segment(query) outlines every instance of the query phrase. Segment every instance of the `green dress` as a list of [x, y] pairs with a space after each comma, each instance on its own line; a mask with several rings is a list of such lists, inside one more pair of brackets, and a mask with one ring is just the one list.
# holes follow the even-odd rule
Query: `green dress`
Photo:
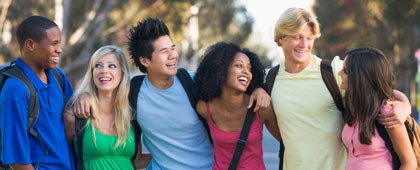
[[117, 136], [104, 134], [99, 131], [95, 129], [96, 143], [96, 147], [93, 140], [92, 131], [92, 127], [90, 123], [88, 123], [85, 132], [83, 140], [83, 166], [85, 170], [114, 170], [119, 169], [130, 170], [134, 169], [130, 159], [134, 154], [135, 150], [134, 139], [135, 135], [133, 130], [134, 129], [130, 128], [129, 134], [126, 139], [126, 143], [125, 147], [119, 146], [114, 150], [114, 146], [117, 140]]

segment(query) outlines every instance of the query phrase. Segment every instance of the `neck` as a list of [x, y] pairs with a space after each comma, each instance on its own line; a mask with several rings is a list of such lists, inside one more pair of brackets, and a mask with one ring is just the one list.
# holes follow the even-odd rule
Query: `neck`
[[249, 99], [249, 96], [244, 93], [239, 93], [222, 89], [221, 95], [217, 98], [219, 101], [221, 106], [227, 110], [237, 111], [243, 107], [246, 106]]
[[22, 51], [23, 55], [20, 58], [22, 62], [29, 66], [31, 69], [37, 76], [40, 80], [47, 84], [48, 83], [48, 79], [44, 68], [40, 68], [31, 61], [30, 62], [30, 57], [26, 57], [26, 54], [23, 52]]
[[307, 61], [301, 62], [290, 61], [286, 59], [285, 62], [285, 71], [289, 73], [298, 73], [300, 72], [307, 67], [310, 63], [312, 59], [312, 58], [313, 57], [309, 56]]
[[113, 92], [101, 92], [103, 93], [99, 93], [98, 99], [99, 103], [99, 110], [100, 114], [112, 114], [113, 110], [114, 102], [115, 98]]
[[173, 85], [174, 81], [174, 76], [165, 76], [167, 77], [159, 76], [155, 76], [150, 74], [149, 73], [147, 77], [153, 86], [154, 86], [159, 89], [167, 89], [171, 87]]

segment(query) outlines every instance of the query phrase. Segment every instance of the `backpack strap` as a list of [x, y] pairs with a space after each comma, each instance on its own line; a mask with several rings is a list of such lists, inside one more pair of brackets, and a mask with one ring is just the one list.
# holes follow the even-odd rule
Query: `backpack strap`
[[34, 127], [38, 118], [39, 112], [39, 102], [37, 94], [35, 89], [32, 83], [20, 68], [16, 66], [12, 66], [11, 68], [7, 70], [3, 73], [7, 76], [15, 78], [23, 83], [28, 89], [30, 97], [29, 96], [28, 114], [27, 123], [27, 127], [28, 133], [32, 135], [37, 138], [40, 142], [42, 147], [47, 155], [48, 153], [49, 148], [46, 147], [41, 137], [34, 129]]
[[271, 96], [272, 89], [274, 84], [275, 78], [278, 72], [280, 66], [278, 63], [278, 65], [270, 69], [266, 77], [265, 85], [265, 89], [270, 96]]
[[[331, 95], [338, 110], [342, 112], [343, 115], [345, 110], [345, 109], [341, 94], [333, 73], [331, 64], [331, 60], [323, 59], [321, 62], [320, 71], [321, 69], [321, 75], [324, 82]], [[267, 92], [267, 93], [271, 95], [272, 90], [277, 72], [278, 74], [279, 65], [277, 65], [269, 70], [269, 71], [266, 78], [265, 88]], [[280, 142], [279, 159], [280, 157], [279, 170], [283, 170], [283, 163], [284, 153], [285, 147], [283, 142]]]
[[396, 152], [393, 147], [393, 145], [388, 133], [383, 125], [381, 125], [376, 119], [374, 123], [374, 124], [381, 138], [385, 141], [385, 145], [388, 149], [391, 155], [392, 161], [392, 166], [394, 170], [398, 170], [401, 164], [399, 160], [399, 158]]
[[229, 170], [236, 170], [241, 156], [244, 149], [247, 143], [247, 139], [253, 120], [255, 116], [255, 112], [253, 112], [254, 106], [255, 108], [255, 102], [252, 107], [249, 109], [248, 109], [241, 132], [240, 136], [237, 143], [232, 159], [229, 166]]
[[343, 100], [333, 73], [331, 64], [331, 60], [323, 59], [321, 62], [321, 72], [322, 78], [330, 93], [333, 98], [335, 104], [339, 111], [341, 111], [343, 114], [345, 110], [345, 108], [343, 102]]
[[64, 96], [64, 83], [63, 79], [59, 73], [56, 69], [51, 69], [52, 72], [55, 78], [58, 83], [61, 90]]
[[194, 90], [194, 83], [192, 79], [187, 70], [183, 68], [179, 68], [177, 72], [177, 76], [181, 83], [188, 96], [191, 106], [194, 108], [195, 111], [195, 105], [196, 107], [197, 99]]
[[192, 107], [197, 115], [197, 116], [202, 123], [207, 132], [209, 139], [212, 145], [213, 145], [213, 142], [211, 136], [209, 127], [205, 119], [199, 115], [199, 114], [196, 110], [197, 99], [197, 95], [195, 93], [193, 80], [187, 70], [183, 68], [179, 68], [177, 72], [177, 76], [181, 83], [188, 96], [190, 103]]
[[75, 122], [76, 141], [76, 150], [77, 158], [76, 162], [77, 168], [79, 170], [83, 170], [83, 136], [84, 138], [85, 128], [87, 123], [87, 119], [85, 118], [80, 118], [76, 117]]
[[[265, 89], [270, 96], [271, 96], [272, 89], [275, 81], [275, 78], [278, 72], [280, 65], [279, 63], [278, 65], [270, 69], [266, 77], [265, 85]], [[284, 156], [284, 152], [285, 148], [284, 144], [281, 140], [280, 142], [278, 158], [279, 156], [279, 170], [282, 170], [283, 168]]]
[[141, 129], [137, 121], [137, 100], [138, 94], [140, 90], [141, 85], [145, 77], [145, 75], [140, 75], [133, 77], [130, 82], [129, 98], [129, 102], [132, 109], [133, 116], [133, 120], [131, 120], [131, 125], [133, 129], [135, 136], [135, 151], [133, 157], [130, 159], [133, 161], [135, 160], [137, 153], [138, 147], [141, 137]]

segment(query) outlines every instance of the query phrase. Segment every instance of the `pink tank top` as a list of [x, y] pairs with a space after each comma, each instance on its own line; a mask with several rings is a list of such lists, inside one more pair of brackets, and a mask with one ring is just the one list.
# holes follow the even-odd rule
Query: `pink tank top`
[[365, 145], [360, 142], [359, 133], [359, 122], [356, 120], [354, 124], [350, 126], [346, 123], [342, 132], [342, 140], [348, 150], [348, 156], [346, 166], [346, 170], [359, 170], [363, 169], [370, 170], [392, 170], [392, 158], [388, 149], [387, 149], [384, 141], [379, 134], [376, 128], [374, 129], [375, 135], [372, 136], [371, 141], [371, 145]]
[[[211, 111], [210, 110], [209, 103], [206, 103], [207, 113], [207, 122], [209, 126], [214, 147], [214, 159], [213, 170], [227, 170], [229, 166], [231, 160], [239, 138], [241, 131], [227, 132], [219, 129], [213, 121], [210, 115]], [[247, 140], [247, 143], [242, 153], [240, 160], [238, 164], [238, 170], [265, 170], [265, 166], [263, 161], [262, 138], [263, 128], [263, 124], [259, 120], [258, 112], [256, 115], [251, 127]]]

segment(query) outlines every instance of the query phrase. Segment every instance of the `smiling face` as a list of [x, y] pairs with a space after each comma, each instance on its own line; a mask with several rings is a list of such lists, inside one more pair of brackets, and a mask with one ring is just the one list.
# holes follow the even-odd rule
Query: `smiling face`
[[348, 87], [348, 81], [347, 68], [346, 64], [347, 56], [344, 60], [343, 67], [339, 72], [338, 75], [341, 77], [342, 81], [340, 85], [340, 88], [346, 90]]
[[244, 54], [240, 52], [239, 52], [237, 53], [236, 53], [234, 58], [229, 66], [227, 74], [226, 82], [226, 86], [231, 88], [236, 89], [242, 92], [245, 92], [251, 81], [252, 80], [251, 65], [249, 58]]
[[60, 45], [61, 41], [61, 33], [59, 28], [58, 27], [55, 27], [45, 30], [46, 33], [44, 38], [39, 42], [38, 42], [31, 40], [26, 40], [27, 42], [27, 47], [30, 52], [31, 57], [30, 59], [34, 64], [30, 67], [35, 70], [48, 69], [52, 69], [56, 67], [56, 66], [59, 62], [59, 58], [62, 51], [62, 49]]
[[114, 53], [109, 53], [100, 58], [94, 65], [93, 72], [93, 77], [95, 86], [98, 88], [98, 91], [114, 91], [119, 85], [122, 79], [123, 74], [122, 71], [121, 65]]
[[140, 62], [146, 67], [148, 76], [151, 77], [170, 77], [174, 76], [177, 72], [177, 66], [178, 54], [176, 50], [175, 45], [172, 40], [172, 39], [167, 35], [159, 37], [159, 38], [153, 42], [153, 46], [154, 50], [152, 53], [152, 56], [150, 60], [144, 57], [141, 57]]
[[287, 35], [279, 39], [279, 40], [282, 45], [286, 61], [286, 62], [296, 64], [302, 64], [305, 66], [309, 64], [310, 62], [311, 57], [311, 53], [316, 36], [314, 34], [310, 26], [308, 25], [298, 33], [293, 35]]

